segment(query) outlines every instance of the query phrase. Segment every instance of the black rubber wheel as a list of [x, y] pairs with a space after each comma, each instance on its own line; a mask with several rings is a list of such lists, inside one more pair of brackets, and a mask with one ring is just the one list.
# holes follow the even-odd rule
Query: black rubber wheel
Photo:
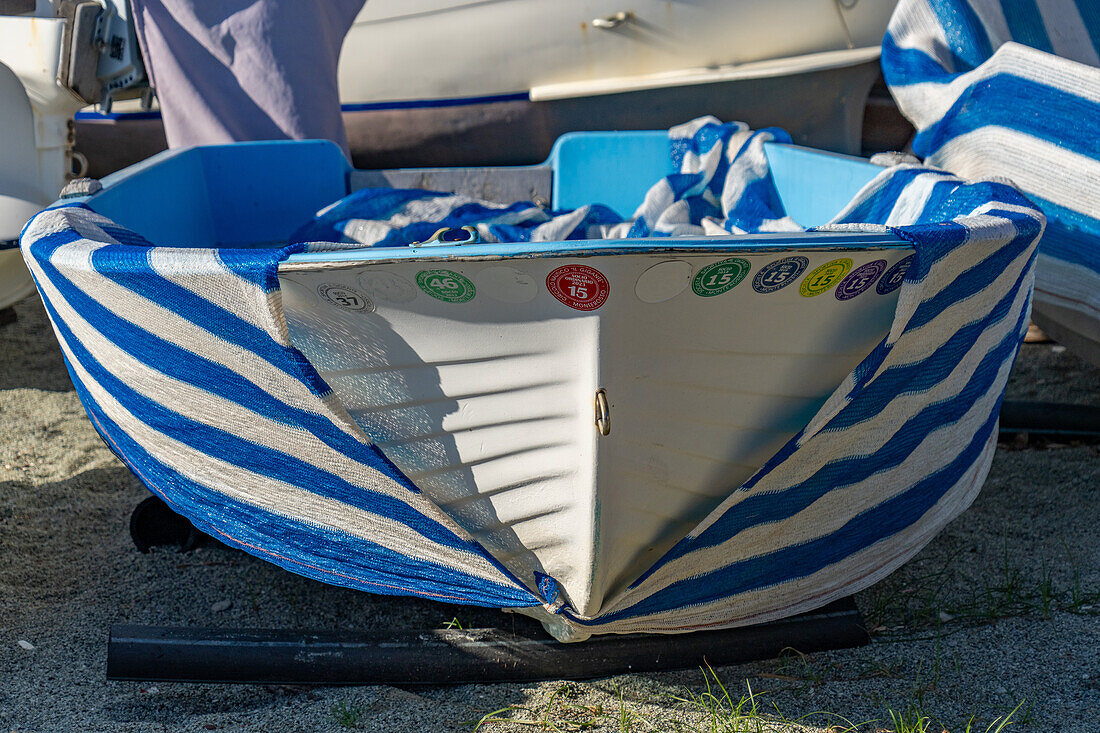
[[153, 546], [177, 546], [180, 552], [188, 552], [198, 546], [203, 536], [186, 518], [176, 513], [160, 497], [150, 496], [137, 505], [132, 512], [129, 525], [131, 537], [137, 549], [143, 553], [148, 553]]

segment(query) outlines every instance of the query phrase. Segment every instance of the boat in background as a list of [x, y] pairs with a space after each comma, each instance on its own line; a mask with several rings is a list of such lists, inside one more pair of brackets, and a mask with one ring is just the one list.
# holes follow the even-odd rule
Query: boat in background
[[[19, 231], [32, 215], [55, 199], [72, 174], [82, 175], [87, 164], [73, 150], [73, 116], [81, 107], [114, 96], [125, 96], [142, 87], [144, 74], [125, 0], [105, 2], [51, 2], [47, 0], [29, 0], [0, 5], [0, 9], [14, 14], [0, 14], [0, 310], [33, 293], [35, 288], [18, 249]], [[107, 46], [112, 53], [100, 53]]]
[[[780, 126], [800, 144], [847, 153], [859, 153], [864, 107], [870, 87], [878, 75], [879, 48], [895, 0], [707, 0], [692, 3], [645, 0], [634, 3], [524, 0], [469, 2], [452, 0], [370, 0], [359, 14], [344, 43], [339, 70], [340, 93], [354, 164], [361, 168], [535, 164], [545, 159], [557, 137], [572, 130], [659, 130], [704, 114], [745, 121], [755, 127]], [[87, 110], [77, 115], [77, 146], [90, 162], [90, 175], [101, 176], [149, 156], [166, 146], [158, 112], [117, 108], [108, 114]]]

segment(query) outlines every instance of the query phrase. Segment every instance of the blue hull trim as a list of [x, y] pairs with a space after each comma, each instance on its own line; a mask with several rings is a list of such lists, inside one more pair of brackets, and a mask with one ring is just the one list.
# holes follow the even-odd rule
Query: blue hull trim
[[[519, 101], [529, 101], [529, 92], [519, 92], [507, 94], [460, 98], [398, 101], [367, 103], [341, 104], [341, 112], [350, 112], [384, 110], [421, 109], [437, 108]], [[75, 114], [76, 120], [142, 120], [161, 119], [160, 111], [137, 112], [105, 113], [94, 111], [80, 111]]]

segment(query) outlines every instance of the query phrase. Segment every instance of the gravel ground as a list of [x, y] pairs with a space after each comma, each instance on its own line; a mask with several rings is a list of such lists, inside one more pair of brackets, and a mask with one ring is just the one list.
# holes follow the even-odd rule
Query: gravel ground
[[[456, 618], [464, 625], [509, 627], [527, 622], [499, 612], [377, 596], [321, 585], [217, 544], [184, 555], [163, 548], [142, 556], [134, 550], [126, 530], [129, 511], [147, 492], [98, 440], [73, 391], [40, 304], [31, 298], [18, 305], [19, 321], [0, 329], [0, 677], [0, 731], [263, 731], [278, 730], [469, 731], [490, 712], [527, 723], [485, 722], [481, 730], [757, 730], [754, 722], [737, 728], [728, 709], [748, 694], [769, 719], [799, 721], [778, 729], [844, 730], [858, 722], [862, 731], [903, 729], [889, 715], [930, 718], [928, 732], [982, 730], [1023, 702], [1013, 717], [1020, 731], [1100, 731], [1100, 548], [1095, 538], [1100, 506], [1098, 446], [1018, 441], [1000, 446], [989, 481], [974, 505], [907, 566], [856, 599], [875, 632], [869, 647], [720, 668], [608, 678], [589, 682], [413, 688], [295, 688], [272, 686], [107, 683], [104, 676], [107, 630], [114, 623], [264, 627], [353, 628], [436, 628]], [[1025, 346], [1008, 391], [1012, 397], [1100, 403], [1100, 372], [1050, 344]], [[719, 680], [729, 692], [730, 703], [705, 697], [708, 687], [722, 699]]]

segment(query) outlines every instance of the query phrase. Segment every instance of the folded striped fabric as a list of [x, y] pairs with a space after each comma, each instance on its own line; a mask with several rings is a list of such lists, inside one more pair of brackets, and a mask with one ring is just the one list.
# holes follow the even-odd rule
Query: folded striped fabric
[[882, 52], [883, 74], [902, 111], [919, 130], [912, 149], [928, 163], [968, 178], [1006, 177], [1026, 192], [1047, 216], [1048, 226], [1040, 247], [1033, 318], [1045, 331], [1084, 357], [1100, 364], [1100, 135], [1100, 2], [1088, 0], [901, 0], [889, 25]]
[[[38, 214], [23, 232], [21, 247], [42, 296], [78, 393], [99, 433], [144, 483], [207, 534], [302, 575], [367, 591], [522, 610], [540, 618], [560, 640], [577, 640], [605, 632], [676, 632], [756, 623], [808, 610], [868, 586], [906, 561], [973, 500], [987, 475], [997, 438], [997, 415], [1010, 368], [1028, 323], [1036, 245], [1044, 218], [1013, 186], [995, 181], [969, 183], [943, 171], [907, 164], [883, 169], [825, 229], [894, 232], [914, 246], [890, 330], [801, 431], [645, 573], [591, 615], [580, 615], [553, 592], [553, 578], [514, 574], [398, 471], [350, 415], [306, 358], [290, 344], [277, 269], [289, 253], [334, 242], [273, 248], [215, 249], [158, 246], [76, 202]], [[670, 150], [682, 172], [659, 183], [628, 226], [670, 231], [709, 218], [720, 231], [793, 226], [768, 190], [767, 163], [744, 128], [702, 121], [687, 136], [675, 129]], [[558, 217], [533, 213], [506, 225], [537, 231]], [[413, 224], [392, 215], [375, 220], [407, 240]], [[410, 204], [396, 196], [393, 211]], [[442, 221], [462, 208], [444, 208]]]
[[313, 250], [331, 248], [318, 242], [330, 242], [356, 246], [399, 246], [426, 240], [441, 227], [476, 226], [484, 242], [562, 241], [588, 239], [654, 237], [803, 230], [784, 213], [779, 195], [771, 181], [763, 144], [770, 141], [790, 143], [787, 132], [774, 128], [755, 131], [742, 122], [722, 123], [708, 116], [671, 128], [669, 132], [671, 163], [676, 172], [655, 183], [629, 220], [597, 202], [571, 211], [549, 212], [531, 202], [499, 204], [444, 192], [374, 188], [360, 189], [319, 212], [316, 218], [290, 237], [292, 242], [308, 242]]

